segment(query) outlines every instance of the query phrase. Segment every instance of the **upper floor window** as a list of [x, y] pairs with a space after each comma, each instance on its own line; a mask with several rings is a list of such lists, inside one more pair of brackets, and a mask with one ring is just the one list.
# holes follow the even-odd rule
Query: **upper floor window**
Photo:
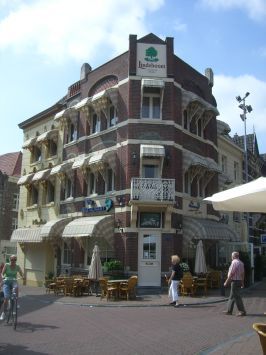
[[96, 192], [96, 179], [95, 174], [91, 172], [90, 174], [89, 172], [88, 179], [88, 195], [95, 194]]
[[36, 145], [32, 147], [31, 160], [32, 163], [41, 161], [41, 147], [40, 147]]
[[63, 182], [62, 181], [61, 190], [61, 199], [65, 199], [65, 200], [69, 198], [73, 197], [73, 186], [74, 186], [72, 178], [67, 175], [65, 175], [65, 178]]
[[55, 187], [53, 183], [49, 180], [48, 180], [45, 186], [44, 195], [44, 199], [43, 203], [45, 204], [49, 203], [54, 202], [55, 196]]
[[184, 110], [183, 113], [183, 123], [184, 129], [188, 129], [188, 117], [187, 110]]
[[47, 156], [50, 157], [57, 155], [57, 145], [55, 141], [51, 139], [49, 141], [48, 139], [47, 150]]
[[66, 142], [68, 143], [73, 141], [77, 139], [77, 129], [76, 125], [72, 122], [69, 122], [67, 129], [67, 133]]
[[234, 180], [237, 181], [239, 180], [239, 163], [234, 161]]
[[160, 119], [161, 117], [161, 98], [160, 89], [158, 88], [144, 88], [144, 90], [142, 100], [142, 118]]
[[112, 104], [109, 108], [109, 127], [111, 127], [115, 125], [117, 120], [117, 111], [116, 109]]
[[114, 173], [112, 169], [107, 169], [107, 173], [106, 176], [107, 174], [106, 185], [106, 192], [113, 191], [114, 189], [114, 182], [115, 178]]
[[36, 186], [33, 184], [32, 184], [29, 189], [28, 198], [28, 206], [30, 206], [38, 204], [39, 192], [38, 185]]
[[189, 192], [190, 194], [190, 180], [188, 171], [186, 171], [184, 175], [184, 192], [188, 194]]
[[201, 117], [199, 120], [198, 118], [197, 125], [197, 135], [201, 137], [202, 137], [202, 122]]
[[150, 164], [144, 164], [142, 167], [142, 177], [147, 178], [159, 178], [159, 167], [158, 165]]
[[14, 193], [13, 195], [13, 199], [12, 210], [17, 211], [18, 211], [19, 207], [19, 195], [18, 193]]
[[12, 230], [14, 230], [18, 228], [18, 219], [14, 217], [12, 219]]
[[223, 172], [226, 173], [227, 173], [227, 157], [224, 155], [222, 155], [221, 158], [221, 167]]
[[92, 126], [91, 131], [92, 135], [93, 133], [97, 133], [100, 132], [100, 118], [95, 112], [92, 117]]

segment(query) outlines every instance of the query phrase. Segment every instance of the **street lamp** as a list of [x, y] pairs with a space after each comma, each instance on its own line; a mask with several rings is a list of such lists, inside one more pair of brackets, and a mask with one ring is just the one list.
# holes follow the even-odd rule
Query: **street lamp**
[[245, 96], [242, 98], [239, 96], [236, 97], [236, 100], [241, 104], [238, 106], [243, 112], [244, 113], [240, 114], [240, 117], [244, 123], [244, 146], [245, 162], [244, 166], [245, 176], [245, 181], [247, 184], [248, 180], [248, 159], [247, 146], [246, 127], [246, 119], [247, 119], [246, 115], [252, 111], [252, 107], [250, 105], [246, 105], [245, 100], [250, 94], [249, 92], [246, 92]]

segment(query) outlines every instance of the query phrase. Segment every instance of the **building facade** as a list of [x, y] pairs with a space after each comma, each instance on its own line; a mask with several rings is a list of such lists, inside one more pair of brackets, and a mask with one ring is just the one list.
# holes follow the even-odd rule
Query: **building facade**
[[52, 107], [19, 124], [24, 134], [22, 175], [19, 181], [21, 189], [19, 229], [13, 233], [12, 240], [18, 242], [20, 264], [25, 267], [28, 284], [40, 284], [48, 272], [61, 273], [88, 269], [94, 244], [98, 243], [103, 260], [119, 259], [127, 273], [138, 273], [138, 286], [161, 286], [161, 275], [169, 270], [170, 256], [176, 253], [192, 265], [197, 242], [202, 238], [206, 252], [208, 265], [213, 268], [219, 264], [218, 247], [220, 242], [230, 242], [239, 240], [239, 236], [230, 225], [221, 222], [221, 215], [202, 199], [218, 191], [222, 172], [220, 167], [217, 140], [217, 105], [212, 93], [213, 75], [211, 68], [202, 75], [174, 54], [173, 38], [168, 37], [163, 41], [152, 33], [140, 39], [133, 35], [129, 36], [129, 50], [94, 70], [86, 62], [81, 69], [80, 80], [69, 87], [67, 95]]

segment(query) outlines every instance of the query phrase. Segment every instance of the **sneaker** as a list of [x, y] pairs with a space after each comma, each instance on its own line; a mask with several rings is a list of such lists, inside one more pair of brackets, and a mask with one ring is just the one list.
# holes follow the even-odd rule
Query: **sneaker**
[[241, 312], [237, 313], [237, 316], [239, 317], [246, 316], [246, 312]]
[[0, 317], [1, 322], [2, 321], [5, 320], [5, 313], [3, 311]]

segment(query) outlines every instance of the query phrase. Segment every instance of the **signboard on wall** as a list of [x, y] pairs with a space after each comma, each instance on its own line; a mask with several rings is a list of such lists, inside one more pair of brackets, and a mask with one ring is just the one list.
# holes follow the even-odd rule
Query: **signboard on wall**
[[140, 227], [143, 228], [160, 228], [161, 226], [161, 213], [157, 213], [141, 212], [140, 215]]
[[261, 244], [266, 244], [266, 234], [261, 234]]
[[167, 77], [166, 49], [166, 45], [151, 44], [141, 43], [137, 43], [137, 76], [156, 77]]

